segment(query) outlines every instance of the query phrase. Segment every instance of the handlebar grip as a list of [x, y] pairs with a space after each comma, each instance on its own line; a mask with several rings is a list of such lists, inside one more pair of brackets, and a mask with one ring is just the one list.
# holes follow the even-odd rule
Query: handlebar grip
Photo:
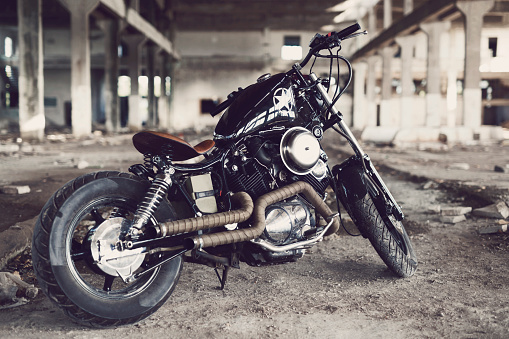
[[354, 24], [336, 33], [336, 35], [338, 39], [342, 39], [354, 33], [362, 27], [357, 23]]
[[233, 101], [233, 99], [227, 99], [227, 100], [221, 103], [211, 112], [210, 113], [211, 116], [214, 117], [230, 106]]

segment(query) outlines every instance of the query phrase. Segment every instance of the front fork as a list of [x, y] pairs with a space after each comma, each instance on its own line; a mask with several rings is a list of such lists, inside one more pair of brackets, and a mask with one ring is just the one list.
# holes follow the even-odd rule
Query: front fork
[[369, 191], [372, 197], [377, 200], [381, 199], [386, 207], [387, 214], [392, 215], [400, 222], [404, 217], [404, 214], [373, 165], [369, 157], [364, 151], [343, 119], [341, 113], [336, 109], [325, 88], [320, 82], [315, 73], [310, 73], [310, 77], [315, 84], [322, 98], [329, 108], [333, 116], [332, 122], [337, 124], [350, 144], [356, 155], [346, 161], [342, 164], [336, 165], [333, 169], [333, 174], [337, 179], [338, 175], [334, 174], [335, 167], [337, 172], [345, 171], [347, 167], [358, 167], [356, 168], [347, 170], [358, 180], [351, 180], [349, 176], [343, 176], [349, 180], [345, 184], [344, 188], [351, 192], [347, 194], [356, 196], [361, 195], [359, 198], [363, 198], [365, 194]]

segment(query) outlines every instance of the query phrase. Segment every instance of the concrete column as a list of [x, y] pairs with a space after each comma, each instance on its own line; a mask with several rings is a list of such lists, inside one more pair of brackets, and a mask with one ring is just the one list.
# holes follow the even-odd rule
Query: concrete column
[[376, 20], [377, 22], [377, 16], [375, 12], [374, 5], [368, 8], [368, 30], [370, 39], [374, 39], [376, 36], [377, 29], [377, 25]]
[[376, 65], [378, 61], [379, 57], [374, 55], [367, 58], [368, 70], [367, 78], [366, 82], [366, 86], [367, 110], [366, 108], [367, 115], [366, 126], [377, 126], [377, 109], [376, 94], [375, 90], [376, 86]]
[[169, 119], [168, 115], [169, 113], [169, 101], [166, 95], [165, 80], [168, 75], [168, 68], [167, 66], [169, 57], [167, 53], [161, 50], [159, 57], [159, 75], [161, 79], [160, 88], [160, 96], [158, 99], [158, 111], [159, 127], [166, 128], [168, 127], [168, 123]]
[[44, 136], [45, 121], [44, 108], [44, 87], [43, 64], [42, 26], [41, 7], [41, 0], [18, 0], [18, 23], [19, 57], [19, 122], [21, 139], [42, 141]]
[[120, 128], [120, 114], [118, 92], [119, 60], [118, 56], [119, 34], [119, 24], [118, 19], [106, 19], [100, 21], [100, 25], [105, 34], [104, 43], [105, 56], [104, 67], [105, 74], [104, 85], [105, 109], [105, 127], [107, 132], [117, 132]]
[[404, 0], [403, 5], [403, 14], [406, 15], [412, 12], [413, 10], [413, 0]]
[[441, 83], [440, 50], [440, 41], [442, 34], [450, 29], [450, 22], [446, 21], [447, 22], [434, 22], [421, 24], [420, 27], [428, 36], [428, 48], [427, 71], [427, 82], [426, 105], [426, 126], [431, 127], [436, 127], [441, 125], [441, 94], [440, 87]]
[[367, 69], [368, 65], [364, 62], [360, 62], [353, 64], [354, 72], [353, 104], [353, 128], [362, 130], [367, 125], [366, 120], [367, 120], [366, 99], [365, 90]]
[[130, 77], [131, 85], [131, 93], [128, 100], [129, 110], [127, 127], [132, 131], [138, 131], [142, 129], [142, 119], [140, 109], [140, 99], [138, 78], [141, 74], [140, 59], [142, 45], [145, 41], [145, 36], [141, 35], [128, 35], [123, 37], [123, 41], [127, 44], [128, 52], [127, 62], [128, 66], [128, 76]]
[[449, 31], [446, 35], [448, 42], [446, 45], [449, 46], [449, 53], [447, 69], [447, 93], [446, 97], [447, 107], [447, 112], [446, 123], [448, 127], [452, 127], [456, 126], [457, 106], [457, 84], [458, 64], [456, 56], [456, 52], [457, 48], [455, 42], [454, 35]]
[[156, 46], [151, 43], [146, 44], [147, 56], [146, 73], [148, 80], [148, 92], [147, 96], [148, 100], [148, 110], [147, 127], [152, 128], [157, 127], [157, 121], [155, 105], [154, 86], [154, 79], [155, 71], [154, 67], [155, 57], [155, 52]]
[[395, 52], [393, 47], [385, 47], [382, 51], [382, 79], [380, 111], [380, 126], [394, 126], [396, 121], [398, 120], [394, 115], [391, 103], [392, 95], [392, 60]]
[[383, 28], [386, 29], [391, 26], [392, 22], [392, 0], [383, 0]]
[[413, 58], [413, 50], [415, 43], [415, 37], [411, 35], [396, 38], [396, 41], [401, 48], [401, 90], [402, 88], [400, 103], [401, 103], [400, 122], [400, 126], [404, 128], [414, 126], [412, 112], [413, 112], [414, 86], [412, 70]]
[[463, 111], [464, 125], [470, 127], [479, 127], [482, 123], [481, 119], [482, 111], [482, 96], [479, 84], [481, 79], [481, 75], [479, 70], [480, 64], [480, 46], [481, 34], [483, 23], [483, 17], [493, 6], [495, 1], [491, 0], [474, 0], [470, 1], [459, 1], [455, 4], [465, 16], [465, 63], [464, 68]]
[[89, 15], [99, 3], [99, 0], [83, 0], [79, 1], [69, 0], [59, 0], [70, 11], [71, 17], [71, 92], [72, 112], [71, 114], [73, 135], [78, 137], [90, 135], [92, 129], [92, 109], [91, 86], [90, 63], [89, 21]]

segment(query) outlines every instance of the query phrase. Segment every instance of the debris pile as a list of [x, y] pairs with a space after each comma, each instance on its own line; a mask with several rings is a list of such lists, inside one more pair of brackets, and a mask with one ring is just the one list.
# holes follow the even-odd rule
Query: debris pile
[[38, 288], [33, 285], [27, 283], [22, 280], [19, 275], [7, 272], [0, 272], [0, 307], [4, 308], [16, 306], [27, 302], [25, 298], [33, 299], [37, 296], [38, 292]]
[[484, 228], [479, 230], [479, 234], [491, 234], [508, 232], [508, 227], [509, 221], [505, 220], [509, 217], [509, 208], [504, 201], [500, 201], [500, 202], [486, 206], [485, 207], [473, 210], [472, 214], [475, 216], [480, 217], [492, 219], [498, 219], [495, 225]]
[[465, 215], [471, 212], [473, 208], [469, 207], [466, 207], [461, 206], [457, 207], [452, 207], [442, 208], [440, 212], [441, 216], [440, 215], [440, 220], [445, 223], [454, 224], [466, 220], [466, 216]]

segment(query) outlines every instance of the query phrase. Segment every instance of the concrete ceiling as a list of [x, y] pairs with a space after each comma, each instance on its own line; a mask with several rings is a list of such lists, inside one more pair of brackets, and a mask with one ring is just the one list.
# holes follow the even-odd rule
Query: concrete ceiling
[[273, 30], [301, 30], [318, 31], [324, 25], [332, 24], [334, 17], [342, 12], [329, 10], [345, 0], [233, 0], [173, 0], [170, 5], [176, 22], [177, 30], [184, 31], [231, 31], [262, 30], [266, 28]]

